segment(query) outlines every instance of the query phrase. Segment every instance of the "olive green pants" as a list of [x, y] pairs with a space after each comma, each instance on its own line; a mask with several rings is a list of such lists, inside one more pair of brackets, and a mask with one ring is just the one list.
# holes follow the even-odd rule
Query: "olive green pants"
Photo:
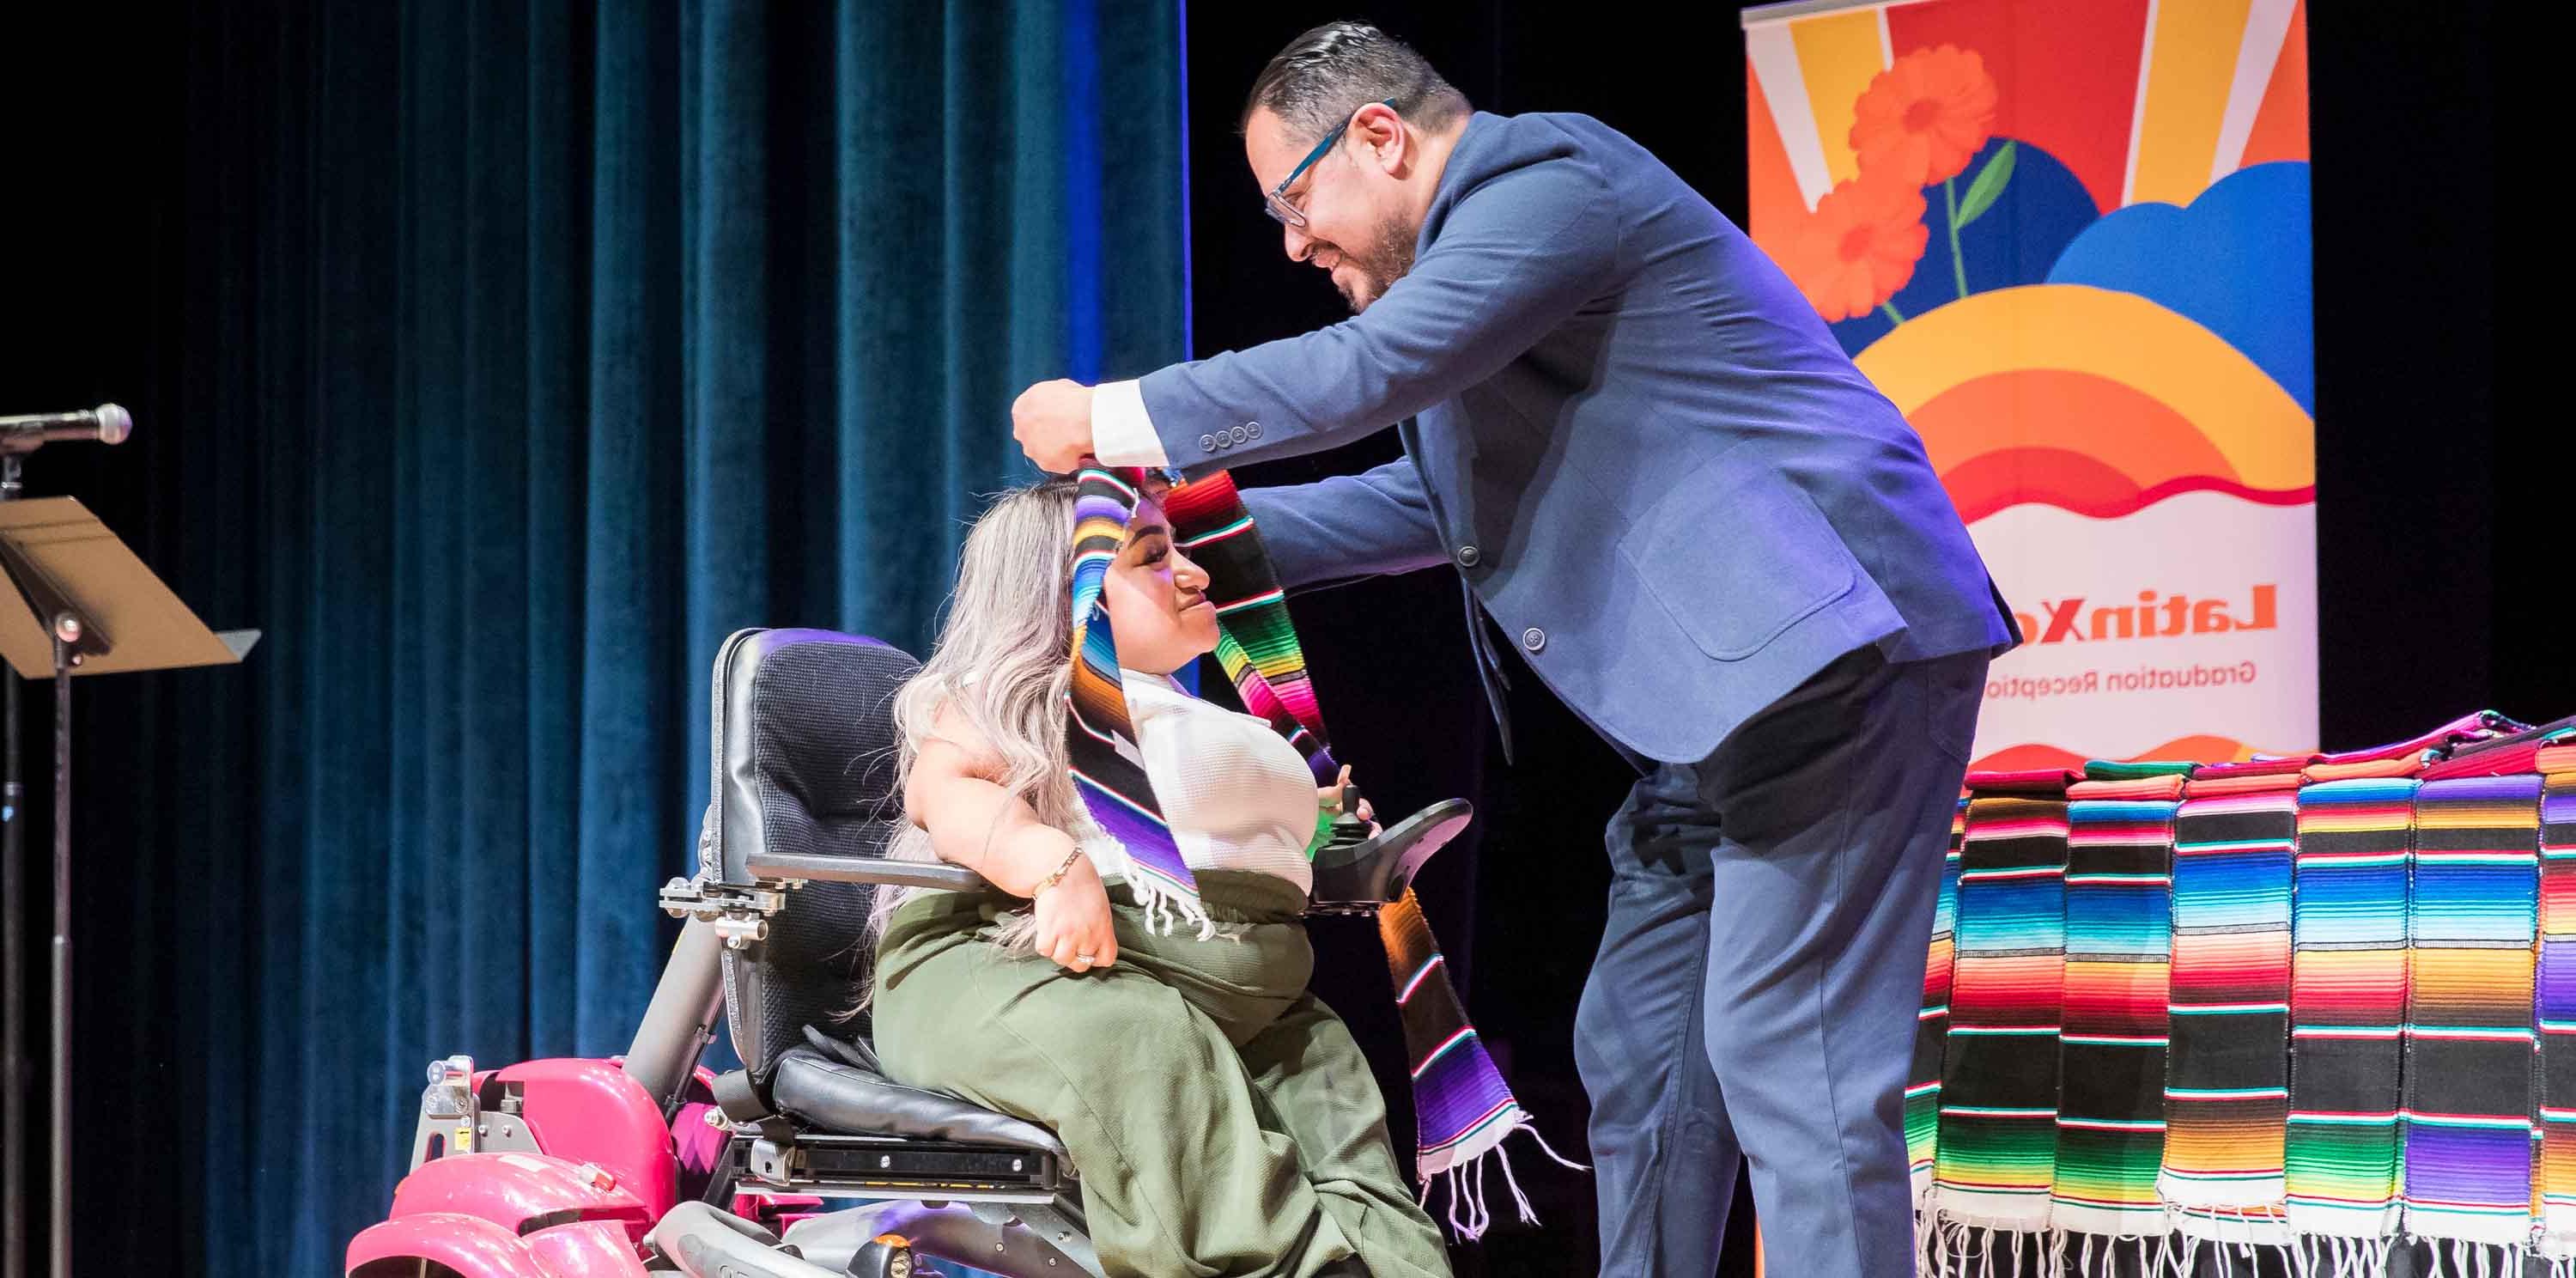
[[1438, 1229], [1417, 1205], [1389, 1144], [1382, 1096], [1345, 1024], [1306, 990], [1314, 962], [1294, 886], [1272, 876], [1212, 871], [1199, 876], [1203, 898], [1222, 929], [1214, 939], [1150, 935], [1130, 897], [1111, 889], [1119, 950], [1114, 966], [1076, 975], [1039, 956], [993, 944], [989, 925], [1016, 901], [988, 894], [926, 893], [898, 909], [878, 950], [873, 1040], [890, 1075], [1041, 1124], [1058, 1134], [1077, 1166], [1089, 1232], [1108, 1273], [1146, 1278], [1311, 1278], [1354, 1256], [1374, 1278], [1446, 1278], [1450, 1271]]

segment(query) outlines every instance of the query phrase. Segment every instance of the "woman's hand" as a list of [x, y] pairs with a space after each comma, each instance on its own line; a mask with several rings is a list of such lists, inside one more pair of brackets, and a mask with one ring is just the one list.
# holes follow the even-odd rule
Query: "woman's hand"
[[1076, 854], [1059, 880], [1038, 892], [1033, 902], [1035, 922], [1033, 941], [1035, 952], [1076, 973], [1111, 966], [1118, 950], [1106, 888], [1088, 857]]
[[[1334, 785], [1319, 788], [1319, 804], [1325, 811], [1343, 815], [1343, 788], [1349, 783], [1351, 771], [1350, 765], [1344, 765]], [[1373, 836], [1380, 831], [1374, 820], [1373, 808], [1366, 798], [1362, 796], [1355, 814], [1361, 821], [1367, 824]]]

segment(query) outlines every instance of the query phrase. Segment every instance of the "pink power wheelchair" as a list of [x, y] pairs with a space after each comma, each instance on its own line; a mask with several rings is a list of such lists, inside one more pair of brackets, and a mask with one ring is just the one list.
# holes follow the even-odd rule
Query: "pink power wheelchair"
[[[432, 1062], [408, 1172], [385, 1220], [358, 1233], [345, 1252], [347, 1278], [631, 1278], [658, 1273], [714, 1278], [913, 1278], [934, 1257], [1017, 1278], [1106, 1278], [1084, 1230], [1077, 1169], [1051, 1132], [1017, 1118], [888, 1079], [877, 1064], [864, 1017], [846, 1017], [870, 973], [862, 926], [877, 884], [979, 890], [983, 881], [962, 867], [884, 859], [900, 815], [891, 698], [918, 663], [889, 644], [833, 631], [743, 630], [727, 640], [715, 663], [711, 793], [696, 876], [662, 888], [660, 907], [687, 921], [626, 1054], [610, 1060], [550, 1059], [481, 1071], [465, 1056]], [[1399, 895], [1423, 862], [1469, 823], [1468, 805], [1450, 799], [1368, 837], [1337, 838], [1316, 858], [1312, 913], [1368, 914]], [[720, 1011], [745, 1069], [718, 1077], [698, 1064]], [[831, 1199], [871, 1201], [827, 1212]]]

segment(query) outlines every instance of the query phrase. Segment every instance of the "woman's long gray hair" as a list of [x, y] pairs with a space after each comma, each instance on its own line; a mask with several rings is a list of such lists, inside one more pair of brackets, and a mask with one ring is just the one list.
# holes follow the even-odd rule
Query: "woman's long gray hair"
[[[894, 712], [899, 732], [899, 785], [906, 784], [942, 710], [954, 711], [1000, 754], [1005, 766], [1000, 784], [1029, 803], [1040, 821], [1061, 829], [1076, 830], [1080, 807], [1068, 778], [1065, 703], [1071, 673], [1069, 595], [1076, 484], [1060, 477], [1002, 493], [974, 523], [965, 540], [956, 579], [931, 657], [895, 697]], [[881, 888], [869, 917], [867, 942], [872, 950], [894, 909], [920, 889]], [[936, 860], [927, 832], [906, 822], [888, 850], [892, 859]]]

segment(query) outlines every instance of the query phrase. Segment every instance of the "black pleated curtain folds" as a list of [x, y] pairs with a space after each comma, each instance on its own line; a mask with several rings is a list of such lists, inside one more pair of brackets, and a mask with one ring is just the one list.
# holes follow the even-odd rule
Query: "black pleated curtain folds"
[[201, 3], [163, 18], [88, 19], [142, 65], [79, 164], [138, 193], [122, 213], [66, 217], [46, 241], [71, 270], [104, 272], [131, 306], [63, 325], [12, 378], [26, 394], [123, 399], [142, 426], [129, 445], [40, 457], [29, 490], [82, 495], [213, 623], [268, 631], [243, 668], [85, 681], [80, 692], [80, 1272], [335, 1273], [347, 1236], [382, 1211], [403, 1162], [425, 1061], [458, 1050], [485, 1061], [622, 1051], [672, 933], [651, 892], [686, 867], [706, 789], [707, 668], [724, 635], [744, 625], [822, 625], [924, 648], [979, 495], [1033, 477], [1009, 438], [1009, 399], [1032, 379], [1129, 375], [1186, 354], [1179, 16], [1177, 4], [415, 0], [288, 7]]

